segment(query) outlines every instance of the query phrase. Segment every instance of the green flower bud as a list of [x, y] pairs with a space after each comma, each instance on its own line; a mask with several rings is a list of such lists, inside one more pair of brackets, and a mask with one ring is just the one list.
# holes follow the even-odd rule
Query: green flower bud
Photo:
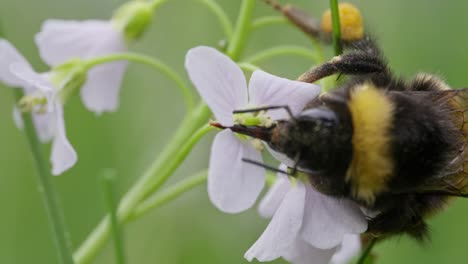
[[153, 13], [153, 9], [151, 3], [147, 2], [139, 1], [131, 1], [126, 3], [116, 10], [112, 19], [116, 26], [124, 33], [125, 37], [129, 42], [140, 37], [144, 32], [152, 20]]

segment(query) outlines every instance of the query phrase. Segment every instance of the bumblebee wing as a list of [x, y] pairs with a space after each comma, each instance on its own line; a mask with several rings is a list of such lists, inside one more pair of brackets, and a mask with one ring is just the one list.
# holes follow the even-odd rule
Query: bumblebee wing
[[443, 171], [440, 175], [429, 180], [418, 188], [417, 192], [426, 193], [431, 193], [444, 195], [468, 197], [468, 88], [463, 89], [431, 91], [417, 91], [405, 92], [412, 96], [419, 97], [423, 96], [425, 100], [431, 100], [434, 105], [440, 107], [441, 111], [446, 111], [449, 117], [451, 122], [456, 128], [454, 138], [457, 142], [458, 149], [455, 157]]

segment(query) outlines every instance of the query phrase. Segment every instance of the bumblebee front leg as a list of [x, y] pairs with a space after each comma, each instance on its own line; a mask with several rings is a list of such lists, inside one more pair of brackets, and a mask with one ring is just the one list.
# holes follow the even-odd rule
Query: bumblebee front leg
[[312, 83], [334, 74], [357, 75], [376, 73], [381, 73], [387, 71], [386, 65], [379, 56], [373, 54], [360, 51], [356, 51], [334, 57], [329, 61], [322, 64], [317, 67], [310, 70], [301, 75], [298, 80], [303, 82]]

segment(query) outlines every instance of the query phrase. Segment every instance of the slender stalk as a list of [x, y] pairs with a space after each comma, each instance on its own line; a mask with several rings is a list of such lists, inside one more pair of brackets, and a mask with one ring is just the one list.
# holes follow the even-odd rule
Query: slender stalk
[[333, 37], [333, 44], [334, 52], [336, 56], [340, 55], [342, 53], [341, 34], [340, 21], [338, 4], [338, 0], [330, 0], [331, 13], [332, 17]]
[[101, 57], [91, 59], [85, 62], [86, 66], [88, 69], [98, 65], [116, 61], [130, 61], [144, 64], [149, 66], [159, 71], [175, 82], [182, 93], [186, 105], [188, 110], [189, 111], [193, 110], [195, 103], [192, 93], [191, 89], [177, 73], [172, 69], [161, 61], [147, 56], [135, 53], [121, 53], [119, 54], [113, 54]]
[[[144, 174], [139, 179], [124, 196], [121, 201], [118, 211], [118, 219], [122, 222], [127, 222], [128, 218], [141, 201], [150, 194], [149, 191], [155, 189], [155, 186], [161, 186], [167, 180], [169, 171], [165, 169], [168, 164], [172, 164], [171, 168], [177, 167], [172, 160], [177, 158], [181, 163], [181, 159], [178, 159], [180, 150], [183, 149], [188, 139], [202, 126], [207, 123], [210, 112], [205, 104], [201, 103], [194, 111], [190, 112], [181, 124], [173, 137], [166, 146], [162, 153], [158, 157], [148, 168]], [[82, 264], [89, 263], [97, 254], [105, 244], [109, 236], [110, 226], [109, 220], [106, 216], [91, 233], [76, 252], [74, 256], [77, 264]]]
[[[51, 230], [52, 236], [58, 255], [59, 263], [64, 264], [73, 264], [71, 246], [68, 233], [66, 229], [63, 213], [61, 210], [50, 172], [48, 163], [42, 150], [32, 119], [31, 114], [21, 114], [24, 122], [24, 130], [32, 155], [34, 159], [37, 171], [37, 179], [39, 192], [41, 193], [43, 201], [47, 214]], [[23, 95], [20, 89], [15, 89], [15, 96], [18, 101]]]
[[202, 171], [181, 181], [170, 187], [169, 187], [162, 192], [153, 196], [149, 198], [143, 202], [136, 208], [132, 214], [129, 219], [130, 221], [139, 218], [144, 215], [150, 211], [163, 205], [177, 198], [182, 194], [198, 186], [203, 183], [207, 181], [207, 171]]
[[256, 70], [260, 69], [259, 67], [253, 64], [245, 62], [241, 62], [239, 63], [238, 64], [238, 65], [242, 70], [247, 71], [254, 72]]
[[115, 191], [114, 187], [115, 183], [115, 172], [111, 170], [107, 170], [102, 176], [103, 192], [104, 192], [105, 200], [108, 210], [110, 219], [111, 231], [113, 239], [116, 258], [116, 264], [126, 264], [125, 255], [122, 236], [121, 231], [121, 226], [117, 217], [117, 211]]
[[367, 246], [361, 255], [357, 262], [357, 264], [364, 264], [367, 258], [370, 254], [378, 239], [378, 238], [373, 237], [375, 238], [372, 238]]
[[289, 22], [285, 17], [279, 16], [266, 16], [254, 20], [252, 24], [252, 30], [257, 30], [263, 27], [274, 25], [283, 24], [289, 24]]
[[223, 29], [224, 33], [228, 39], [230, 41], [233, 35], [233, 27], [232, 23], [227, 15], [220, 5], [215, 1], [211, 0], [200, 0], [200, 2], [204, 4], [217, 18]]
[[253, 55], [245, 60], [245, 62], [254, 64], [260, 62], [258, 61], [269, 59], [276, 56], [287, 55], [296, 55], [301, 57], [305, 57], [317, 63], [320, 60], [317, 54], [305, 48], [296, 46], [279, 46], [277, 47], [270, 48]]
[[228, 56], [235, 61], [239, 60], [241, 53], [246, 45], [247, 39], [251, 29], [252, 16], [256, 2], [256, 0], [242, 0], [241, 7], [233, 37], [231, 43], [228, 48], [227, 53]]
[[144, 189], [145, 194], [144, 198], [146, 198], [161, 187], [172, 174], [185, 159], [192, 149], [197, 142], [205, 135], [210, 131], [214, 129], [213, 127], [207, 124], [195, 131], [191, 137], [187, 139], [183, 145], [179, 148], [177, 154], [173, 156], [169, 162], [161, 162], [161, 167], [158, 171], [159, 175], [154, 181], [147, 184], [145, 191]]

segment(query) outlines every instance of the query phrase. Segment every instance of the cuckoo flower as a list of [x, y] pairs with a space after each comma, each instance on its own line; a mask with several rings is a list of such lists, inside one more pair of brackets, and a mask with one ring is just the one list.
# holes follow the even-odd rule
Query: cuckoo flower
[[[242, 124], [248, 120], [249, 116], [234, 116], [232, 111], [236, 110], [261, 106], [282, 105], [289, 105], [293, 114], [302, 110], [306, 103], [318, 95], [320, 89], [317, 85], [288, 80], [257, 70], [251, 76], [248, 89], [243, 72], [230, 58], [214, 49], [207, 47], [197, 47], [190, 50], [186, 57], [186, 68], [191, 79], [201, 96], [211, 109], [215, 117], [220, 124], [227, 127], [234, 125], [235, 123]], [[218, 134], [214, 140], [211, 153], [208, 180], [208, 191], [211, 201], [222, 211], [232, 213], [240, 212], [249, 208], [253, 205], [264, 185], [265, 179], [265, 172], [263, 168], [244, 163], [241, 158], [246, 158], [258, 161], [262, 160], [260, 151], [254, 147], [251, 140], [238, 136], [227, 129]], [[285, 111], [280, 110], [276, 111], [270, 111], [255, 116], [260, 125], [270, 126], [272, 121], [289, 117]]]
[[278, 179], [266, 195], [260, 204], [259, 209], [260, 214], [265, 217], [272, 217], [270, 224], [261, 236], [244, 256], [250, 261], [255, 257], [260, 261], [269, 261], [282, 257], [295, 264], [310, 263], [324, 264], [331, 263], [345, 263], [360, 250], [359, 234], [364, 232], [367, 228], [367, 220], [358, 205], [349, 200], [327, 196], [316, 191], [308, 182], [297, 179], [291, 180], [283, 175], [279, 175]]
[[[92, 20], [84, 21], [51, 20], [46, 21], [42, 26], [41, 31], [35, 36], [36, 43], [39, 48], [41, 58], [52, 67], [59, 65], [71, 59], [75, 58], [88, 59], [126, 51], [127, 49], [123, 33], [117, 29], [111, 21]], [[91, 111], [98, 113], [109, 111], [116, 111], [119, 100], [119, 92], [124, 73], [127, 66], [127, 62], [113, 62], [94, 67], [89, 71], [87, 81], [81, 89], [81, 97], [85, 106]]]
[[[25, 95], [18, 106], [24, 111], [28, 111], [32, 112], [33, 121], [39, 138], [43, 143], [52, 140], [51, 159], [52, 166], [52, 173], [57, 176], [72, 167], [77, 162], [77, 154], [67, 139], [65, 129], [63, 109], [63, 102], [59, 93], [71, 78], [76, 77], [68, 74], [61, 75], [55, 72], [36, 73], [24, 57], [6, 40], [0, 39], [0, 80], [8, 86], [17, 87], [23, 87]], [[18, 123], [21, 127], [21, 120], [17, 119]]]
[[[77, 58], [84, 59], [90, 59], [127, 51], [127, 42], [139, 37], [151, 21], [153, 9], [156, 5], [141, 1], [131, 1], [119, 8], [111, 20], [92, 20], [78, 21], [50, 19], [44, 22], [40, 32], [34, 37], [42, 59], [52, 67], [62, 64], [68, 60]], [[124, 73], [128, 64], [127, 62], [113, 62], [93, 67], [88, 73], [87, 80], [81, 90], [81, 97], [86, 107], [91, 111], [98, 113], [116, 111], [119, 101], [119, 92]]]

